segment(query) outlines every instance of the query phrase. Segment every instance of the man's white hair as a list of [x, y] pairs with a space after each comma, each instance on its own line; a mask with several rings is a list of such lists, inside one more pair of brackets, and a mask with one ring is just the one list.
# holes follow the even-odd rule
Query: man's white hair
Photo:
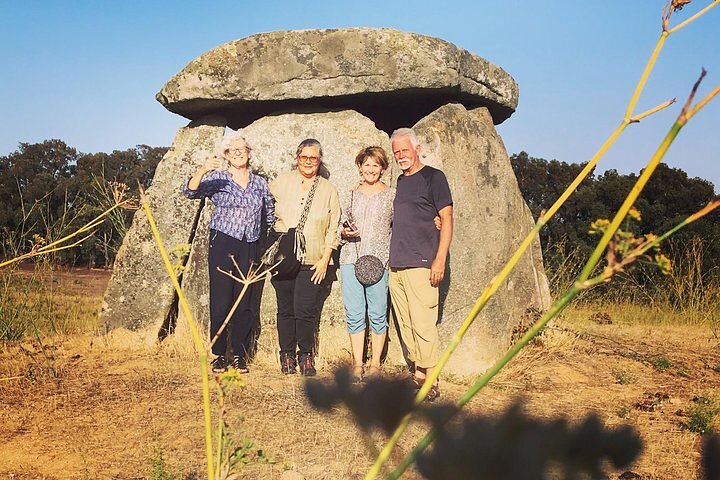
[[394, 130], [390, 138], [391, 144], [393, 140], [398, 139], [404, 137], [409, 137], [413, 148], [417, 147], [420, 143], [418, 139], [416, 134], [412, 128], [401, 128]]

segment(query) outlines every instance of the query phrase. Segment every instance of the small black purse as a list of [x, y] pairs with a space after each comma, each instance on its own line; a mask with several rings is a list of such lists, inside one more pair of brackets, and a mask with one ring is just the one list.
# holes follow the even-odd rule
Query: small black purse
[[267, 249], [261, 260], [264, 265], [271, 266], [277, 264], [272, 270], [272, 274], [279, 279], [285, 279], [294, 278], [300, 270], [301, 264], [294, 252], [295, 250], [295, 228], [291, 228], [286, 232], [277, 232], [272, 228], [268, 234], [268, 242], [270, 245]]

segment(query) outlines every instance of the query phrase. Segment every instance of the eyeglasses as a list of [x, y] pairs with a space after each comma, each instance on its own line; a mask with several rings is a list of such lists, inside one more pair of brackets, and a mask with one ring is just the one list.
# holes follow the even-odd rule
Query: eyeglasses
[[301, 155], [297, 157], [297, 158], [299, 162], [304, 163], [315, 164], [319, 162], [320, 158], [321, 157], [315, 156], [311, 156]]
[[248, 153], [246, 149], [229, 149], [225, 151], [231, 153], [234, 155], [239, 155], [243, 154], [247, 155], [247, 153]]

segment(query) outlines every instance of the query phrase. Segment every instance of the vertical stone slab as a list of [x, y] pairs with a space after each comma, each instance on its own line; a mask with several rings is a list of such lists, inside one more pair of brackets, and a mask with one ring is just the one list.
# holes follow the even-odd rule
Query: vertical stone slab
[[[453, 241], [450, 252], [449, 271], [441, 288], [442, 316], [439, 327], [443, 349], [458, 329], [486, 285], [500, 270], [532, 227], [533, 220], [520, 192], [503, 143], [495, 129], [489, 112], [484, 107], [468, 111], [461, 104], [448, 104], [438, 109], [417, 123], [414, 128], [423, 146], [421, 157], [423, 163], [443, 170], [447, 177], [453, 194], [455, 220]], [[543, 267], [539, 241], [535, 241], [513, 272], [481, 313], [448, 364], [447, 371], [462, 375], [476, 374], [484, 371], [506, 351], [514, 328], [527, 307], [549, 308], [550, 293]]]
[[[208, 335], [209, 329], [209, 286], [208, 263], [209, 237], [209, 224], [214, 207], [211, 202], [206, 200], [198, 218], [197, 226], [192, 241], [188, 260], [185, 266], [181, 287], [189, 308], [200, 334], [201, 339], [208, 347], [209, 343]], [[193, 341], [190, 330], [188, 320], [183, 310], [179, 309], [177, 319], [175, 323], [174, 338], [176, 342], [186, 347], [193, 345]]]
[[[136, 331], [147, 329], [149, 339], [155, 339], [175, 299], [175, 292], [164, 266], [144, 212], [141, 208], [135, 214], [132, 225], [125, 238], [117, 256], [113, 273], [104, 297], [100, 318], [102, 327], [106, 332], [121, 327]], [[217, 117], [208, 117], [193, 122], [179, 130], [170, 149], [158, 165], [152, 185], [147, 191], [148, 202], [167, 250], [176, 246], [189, 243], [198, 213], [200, 202], [187, 200], [181, 193], [181, 185], [207, 157], [215, 151], [223, 136], [225, 125], [224, 119]]]

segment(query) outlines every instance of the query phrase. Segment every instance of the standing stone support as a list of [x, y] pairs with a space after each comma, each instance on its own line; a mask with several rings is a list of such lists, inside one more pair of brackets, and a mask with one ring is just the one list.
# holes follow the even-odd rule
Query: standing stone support
[[[155, 340], [175, 301], [176, 295], [154, 239], [145, 212], [141, 209], [136, 212], [130, 228], [117, 255], [113, 273], [104, 298], [100, 318], [102, 328], [106, 331], [121, 327], [134, 331], [147, 330], [149, 340]], [[200, 202], [190, 202], [180, 194], [182, 184], [208, 156], [214, 153], [223, 136], [225, 126], [223, 118], [207, 117], [193, 122], [179, 130], [172, 145], [157, 167], [152, 185], [147, 191], [147, 199], [165, 246], [168, 250], [191, 242]]]
[[[532, 227], [533, 219], [521, 195], [503, 143], [496, 131], [488, 111], [483, 107], [468, 111], [460, 104], [447, 104], [424, 118], [414, 127], [423, 146], [421, 162], [442, 169], [448, 178], [454, 201], [455, 224], [453, 242], [450, 250], [449, 271], [441, 288], [442, 312], [440, 327], [441, 343], [445, 346], [464, 320], [487, 283], [497, 274]], [[512, 331], [527, 307], [548, 308], [550, 303], [549, 287], [543, 268], [539, 239], [526, 254], [508, 279], [500, 288], [477, 319], [448, 365], [448, 370], [460, 375], [482, 373], [508, 348]]]

